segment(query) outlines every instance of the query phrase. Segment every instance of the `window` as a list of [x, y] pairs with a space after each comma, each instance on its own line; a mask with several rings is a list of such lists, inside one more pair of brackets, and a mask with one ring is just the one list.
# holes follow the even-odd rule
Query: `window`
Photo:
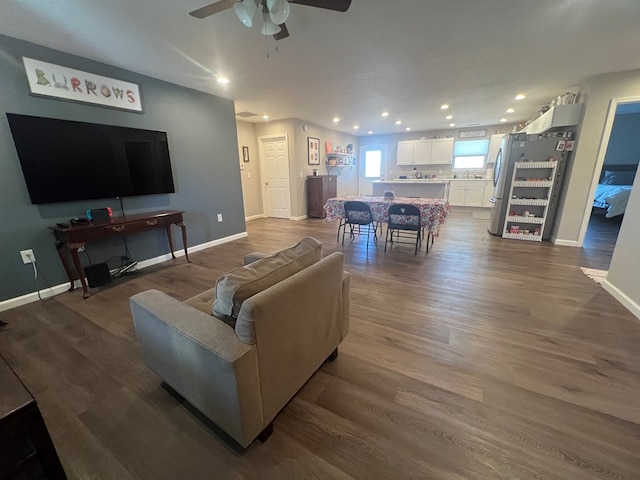
[[485, 162], [489, 146], [489, 139], [481, 139], [483, 140], [456, 141], [454, 145], [454, 160], [453, 169], [481, 169], [485, 167]]
[[380, 178], [382, 173], [382, 150], [367, 150], [364, 152], [365, 158], [364, 157], [365, 169], [365, 178]]

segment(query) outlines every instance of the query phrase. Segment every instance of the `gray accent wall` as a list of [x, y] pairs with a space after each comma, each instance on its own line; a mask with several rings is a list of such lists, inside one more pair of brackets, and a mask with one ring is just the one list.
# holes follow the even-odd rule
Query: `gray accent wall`
[[[245, 226], [234, 105], [232, 101], [37, 45], [0, 35], [0, 78], [2, 114], [0, 118], [0, 235], [0, 301], [35, 292], [36, 288], [32, 266], [23, 264], [18, 251], [33, 248], [39, 272], [38, 285], [40, 289], [65, 283], [66, 277], [55, 248], [54, 239], [49, 227], [77, 216], [83, 216], [86, 209], [111, 206], [116, 214], [120, 213], [119, 202], [115, 199], [36, 205], [31, 204], [5, 113], [9, 112], [30, 115], [123, 126], [167, 132], [176, 193], [124, 198], [123, 203], [127, 214], [167, 209], [184, 210], [189, 246], [199, 245], [246, 231]], [[142, 92], [144, 113], [138, 113], [43, 97], [30, 96], [22, 60], [24, 56], [138, 84]], [[126, 237], [132, 259], [139, 261], [167, 254], [169, 249], [165, 233], [159, 229]], [[125, 254], [124, 242], [121, 238], [88, 245], [87, 250], [94, 264]], [[179, 229], [173, 229], [174, 244], [177, 250], [183, 249]], [[84, 265], [89, 264], [89, 256], [81, 255]], [[218, 223], [215, 216], [223, 213], [223, 223]]]

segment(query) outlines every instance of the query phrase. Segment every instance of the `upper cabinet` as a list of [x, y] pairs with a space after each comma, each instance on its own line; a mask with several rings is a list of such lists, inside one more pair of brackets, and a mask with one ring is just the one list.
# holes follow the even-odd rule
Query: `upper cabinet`
[[563, 127], [579, 125], [583, 108], [583, 104], [568, 104], [566, 105], [559, 105], [552, 107], [545, 113], [526, 126], [524, 130], [525, 134], [540, 134], [550, 130], [557, 129]]
[[489, 146], [487, 155], [487, 159], [486, 163], [495, 163], [498, 152], [501, 147], [502, 138], [503, 138], [505, 134], [493, 134], [490, 138]]
[[397, 145], [397, 154], [396, 165], [410, 165], [415, 164], [414, 159], [414, 141], [400, 141]]
[[427, 139], [404, 141], [397, 142], [397, 154], [396, 165], [418, 165], [441, 164], [451, 164], [453, 156], [454, 138], [439, 138], [435, 139]]

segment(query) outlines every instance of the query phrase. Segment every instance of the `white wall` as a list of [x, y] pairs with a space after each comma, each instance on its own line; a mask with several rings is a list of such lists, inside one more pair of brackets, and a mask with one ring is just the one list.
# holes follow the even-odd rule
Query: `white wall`
[[[287, 134], [289, 148], [291, 201], [291, 218], [304, 218], [306, 214], [306, 182], [307, 176], [312, 175], [313, 169], [318, 169], [320, 174], [327, 174], [323, 154], [321, 160], [321, 165], [309, 165], [307, 159], [307, 137], [314, 137], [320, 140], [321, 153], [324, 153], [324, 145], [326, 141], [345, 146], [352, 143], [355, 153], [358, 148], [358, 138], [354, 136], [335, 131], [296, 119], [279, 120], [255, 124], [256, 138], [268, 135]], [[348, 195], [357, 193], [357, 167], [343, 169], [338, 178], [338, 195]], [[254, 185], [250, 187], [259, 189], [257, 195], [261, 195], [261, 185], [257, 186]], [[335, 170], [331, 174], [338, 174]]]
[[[236, 123], [238, 135], [238, 147], [242, 186], [245, 218], [250, 218], [258, 216], [263, 213], [262, 198], [260, 189], [262, 184], [258, 148], [255, 125], [251, 123], [237, 120]], [[249, 148], [249, 162], [244, 162], [243, 155], [243, 145]]]
[[[611, 102], [613, 98], [640, 97], [640, 70], [631, 71], [593, 77], [583, 88], [586, 99], [585, 111], [565, 200], [558, 225], [556, 238], [563, 241], [579, 243], [581, 232], [587, 229], [585, 211], [591, 207], [591, 189], [595, 175], [599, 175], [598, 155]], [[610, 291], [640, 318], [640, 290], [637, 286], [638, 273], [640, 269], [640, 254], [637, 247], [640, 230], [640, 193], [636, 187], [632, 192], [610, 266], [607, 282]]]

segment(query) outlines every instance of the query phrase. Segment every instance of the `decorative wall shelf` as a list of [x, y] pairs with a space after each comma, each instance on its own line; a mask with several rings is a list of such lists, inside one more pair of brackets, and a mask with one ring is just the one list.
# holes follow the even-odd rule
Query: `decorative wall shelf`
[[354, 156], [352, 153], [340, 152], [333, 152], [331, 153], [325, 153], [325, 165], [327, 169], [327, 173], [330, 174], [334, 169], [338, 169], [338, 175], [346, 167], [350, 167], [354, 165]]

